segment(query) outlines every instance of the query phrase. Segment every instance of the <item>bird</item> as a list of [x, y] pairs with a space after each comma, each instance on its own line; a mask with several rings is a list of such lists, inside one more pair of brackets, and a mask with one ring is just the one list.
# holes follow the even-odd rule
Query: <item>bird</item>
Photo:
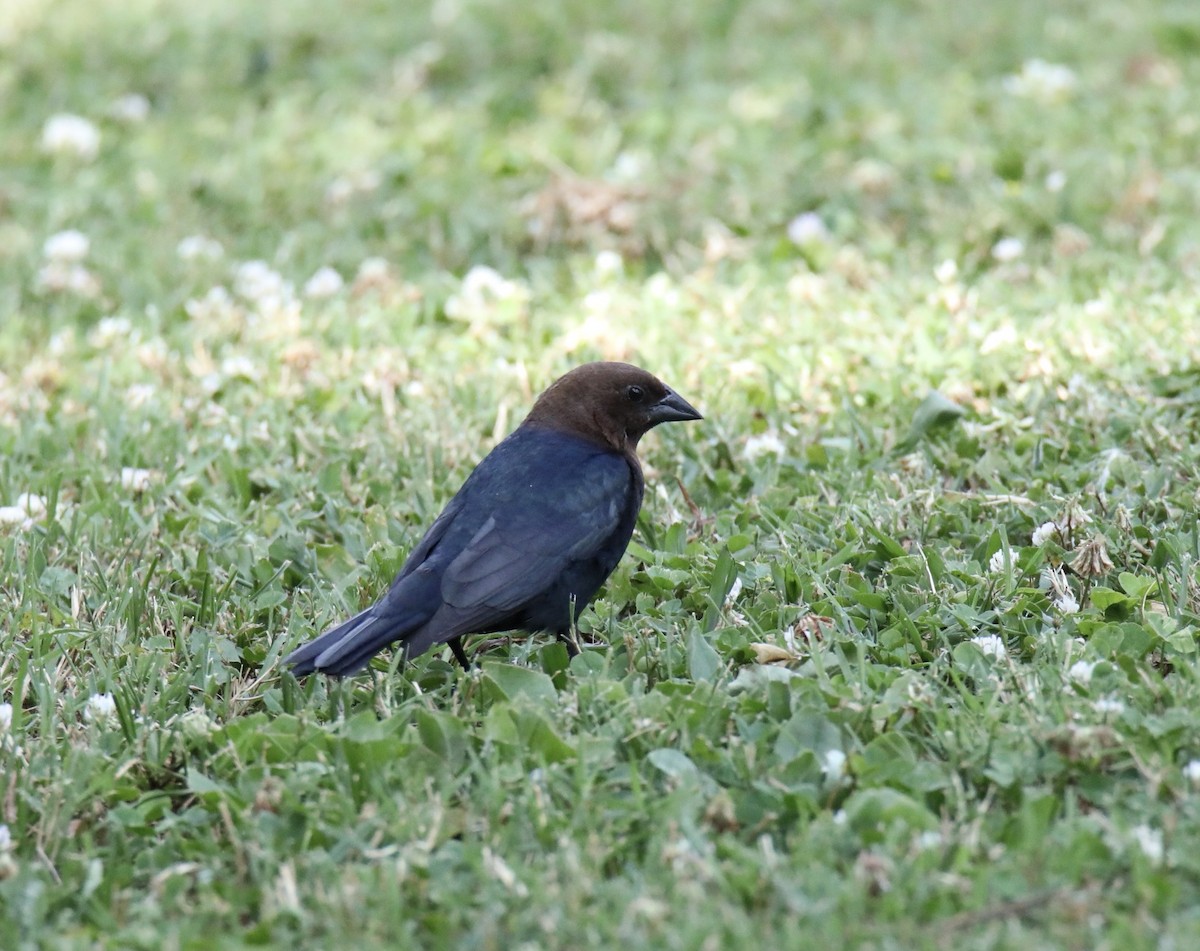
[[621, 559], [631, 538], [644, 493], [644, 477], [636, 450], [641, 436], [662, 423], [703, 419], [699, 411], [650, 372], [624, 362], [594, 362], [577, 366], [553, 382], [538, 398], [523, 421], [479, 463], [409, 555], [389, 589], [376, 603], [293, 651], [285, 660], [298, 678], [316, 672], [343, 678], [362, 670], [379, 651], [397, 643], [409, 660], [437, 645], [448, 644], [464, 670], [471, 667], [462, 642], [463, 636], [516, 630], [553, 632], [575, 657], [573, 625]]

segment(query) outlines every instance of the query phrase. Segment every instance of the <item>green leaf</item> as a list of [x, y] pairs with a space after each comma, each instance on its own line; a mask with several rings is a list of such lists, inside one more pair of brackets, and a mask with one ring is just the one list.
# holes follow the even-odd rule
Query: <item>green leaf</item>
[[888, 826], [899, 824], [913, 831], [935, 829], [938, 824], [937, 818], [918, 801], [907, 795], [889, 788], [877, 788], [858, 791], [849, 798], [844, 807], [850, 825], [868, 842], [881, 841]]
[[228, 787], [215, 781], [198, 770], [189, 768], [187, 772], [187, 789], [199, 797], [222, 796], [228, 792]]
[[934, 390], [927, 395], [915, 412], [907, 442], [914, 442], [935, 430], [952, 424], [964, 415], [965, 410], [960, 406], [938, 391]]
[[402, 721], [397, 718], [381, 719], [372, 711], [364, 710], [348, 719], [342, 726], [340, 732], [343, 739], [360, 743], [368, 743], [386, 739], [395, 735]]
[[1090, 598], [1092, 603], [1099, 611], [1106, 612], [1113, 607], [1126, 608], [1130, 605], [1130, 599], [1125, 595], [1103, 586], [1097, 586], [1090, 591]]
[[870, 742], [863, 751], [861, 768], [856, 771], [861, 782], [865, 785], [878, 785], [893, 784], [908, 785], [906, 779], [912, 771], [916, 760], [916, 755], [910, 743], [901, 733], [884, 733]]
[[723, 668], [722, 658], [699, 631], [693, 631], [688, 637], [687, 646], [689, 669], [689, 674], [694, 681], [712, 681]]
[[418, 734], [423, 744], [432, 752], [453, 766], [460, 765], [467, 751], [467, 739], [463, 722], [456, 717], [439, 711], [420, 710], [416, 717]]
[[678, 780], [694, 778], [698, 777], [699, 771], [691, 759], [679, 750], [668, 748], [661, 748], [651, 751], [647, 756], [647, 761], [670, 778]]
[[220, 732], [242, 761], [262, 760], [269, 763], [285, 763], [293, 765], [298, 761], [310, 761], [322, 758], [329, 747], [330, 735], [325, 729], [310, 722], [302, 721], [288, 713], [270, 717], [263, 712], [230, 721]]
[[709, 596], [713, 604], [721, 606], [732, 587], [737, 576], [737, 565], [727, 547], [719, 553], [710, 579]]
[[905, 557], [907, 553], [899, 541], [886, 534], [873, 524], [867, 523], [865, 527], [866, 531], [878, 541], [882, 553], [890, 559]]
[[78, 583], [78, 576], [71, 570], [55, 566], [49, 566], [42, 572], [37, 585], [41, 591], [47, 594], [65, 598], [69, 596], [72, 586]]
[[1154, 639], [1149, 631], [1140, 624], [1133, 622], [1128, 622], [1121, 625], [1123, 636], [1121, 647], [1121, 653], [1131, 656], [1138, 657], [1144, 656], [1154, 644]]
[[575, 749], [564, 741], [551, 722], [542, 712], [527, 709], [518, 712], [516, 716], [516, 725], [524, 748], [542, 762], [553, 763], [566, 761], [575, 757], [576, 753]]
[[1118, 577], [1119, 584], [1129, 597], [1135, 601], [1141, 601], [1157, 584], [1156, 579], [1138, 576], [1128, 572], [1121, 572]]
[[513, 713], [509, 705], [505, 703], [496, 703], [490, 707], [484, 720], [483, 729], [483, 735], [485, 739], [491, 742], [509, 745], [518, 745], [520, 741], [520, 736]]
[[484, 663], [484, 681], [500, 699], [510, 700], [522, 696], [541, 702], [557, 702], [557, 692], [550, 677], [541, 671], [499, 662]]
[[1185, 627], [1168, 635], [1165, 639], [1165, 644], [1178, 653], [1187, 654], [1192, 654], [1197, 652], [1196, 632], [1192, 627]]
[[785, 763], [807, 751], [820, 754], [833, 749], [843, 749], [843, 742], [841, 733], [837, 726], [812, 709], [799, 709], [781, 727], [775, 745], [775, 757], [780, 763]]

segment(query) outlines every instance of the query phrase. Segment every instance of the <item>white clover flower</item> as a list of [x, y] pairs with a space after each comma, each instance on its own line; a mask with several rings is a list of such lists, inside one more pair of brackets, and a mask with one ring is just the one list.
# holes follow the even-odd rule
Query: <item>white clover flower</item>
[[389, 278], [390, 264], [386, 259], [379, 257], [368, 257], [361, 262], [357, 271], [355, 281], [370, 284], [385, 281]]
[[666, 307], [678, 307], [683, 299], [681, 291], [671, 276], [664, 271], [660, 271], [655, 274], [645, 283], [644, 288], [648, 300], [662, 305]]
[[237, 355], [224, 359], [221, 364], [221, 374], [227, 378], [239, 378], [253, 380], [257, 375], [257, 368], [249, 357], [242, 355]]
[[1011, 323], [1006, 321], [999, 327], [988, 333], [981, 343], [980, 348], [980, 354], [986, 355], [1012, 346], [1017, 343], [1019, 338], [1015, 326]]
[[786, 446], [779, 436], [772, 432], [765, 432], [747, 438], [743, 451], [743, 456], [748, 460], [754, 460], [764, 455], [770, 454], [780, 458], [786, 453]]
[[1013, 261], [1022, 256], [1025, 250], [1023, 242], [1019, 238], [1011, 237], [1006, 237], [997, 241], [991, 250], [992, 257], [999, 262], [1004, 263]]
[[31, 493], [22, 493], [18, 495], [16, 502], [16, 507], [27, 513], [30, 518], [37, 519], [43, 518], [47, 513], [47, 503], [44, 497]]
[[48, 351], [55, 356], [63, 356], [75, 345], [75, 337], [73, 329], [67, 331], [60, 331], [53, 334], [48, 342]]
[[1200, 759], [1192, 759], [1184, 766], [1182, 770], [1184, 778], [1192, 784], [1200, 785]]
[[39, 290], [52, 293], [68, 292], [84, 298], [95, 298], [100, 292], [100, 283], [89, 270], [80, 264], [71, 264], [63, 261], [51, 260], [37, 272], [36, 284]]
[[[489, 318], [495, 317], [516, 316], [514, 306], [523, 304], [528, 295], [524, 287], [517, 282], [505, 278], [494, 269], [483, 265], [476, 265], [469, 270], [462, 280], [459, 292], [448, 299], [445, 306], [447, 316], [468, 321], [473, 324], [486, 323]], [[585, 307], [589, 301], [585, 298]]]
[[1095, 711], [1102, 715], [1118, 715], [1125, 711], [1125, 704], [1118, 699], [1110, 697], [1099, 698], [1093, 702], [1092, 706]]
[[1031, 541], [1032, 545], [1036, 547], [1040, 547], [1053, 538], [1058, 533], [1058, 528], [1055, 522], [1051, 521], [1047, 521], [1040, 525], [1033, 531]]
[[597, 253], [594, 263], [595, 271], [601, 276], [606, 277], [620, 274], [624, 267], [624, 259], [618, 252], [606, 249]]
[[125, 402], [131, 408], [139, 408], [149, 403], [157, 393], [155, 385], [144, 383], [130, 384], [125, 393]]
[[808, 303], [817, 304], [822, 303], [825, 298], [828, 287], [828, 280], [822, 275], [802, 271], [791, 276], [786, 285], [789, 296], [796, 300]]
[[499, 300], [503, 300], [520, 295], [520, 286], [515, 282], [505, 278], [493, 268], [482, 265], [476, 265], [469, 270], [462, 280], [462, 291], [464, 296], [471, 299], [481, 299], [487, 296], [491, 296]]
[[792, 243], [798, 246], [827, 242], [829, 236], [829, 232], [821, 216], [815, 212], [810, 211], [798, 215], [791, 219], [787, 226], [787, 234]]
[[1085, 685], [1090, 683], [1096, 663], [1079, 660], [1073, 663], [1067, 672], [1068, 678], [1077, 683]]
[[731, 362], [727, 368], [727, 374], [731, 379], [738, 380], [751, 379], [760, 376], [762, 371], [762, 366], [758, 361], [748, 358], [744, 358]]
[[629, 151], [623, 151], [616, 156], [608, 177], [616, 182], [631, 183], [641, 180], [647, 172], [648, 162], [645, 157], [637, 153]]
[[0, 824], [0, 853], [11, 851], [13, 847], [13, 842], [10, 830], [7, 824]]
[[253, 260], [240, 264], [235, 271], [234, 286], [235, 292], [244, 299], [260, 306], [277, 306], [288, 301], [291, 297], [292, 287], [282, 276], [262, 260]]
[[1071, 590], [1068, 589], [1063, 591], [1052, 599], [1053, 606], [1061, 613], [1066, 614], [1073, 614], [1079, 611], [1080, 605], [1075, 595]]
[[184, 303], [184, 309], [190, 318], [197, 321], [215, 320], [229, 315], [235, 310], [235, 304], [229, 292], [222, 285], [218, 285], [209, 289], [202, 299], [190, 299]]
[[925, 830], [917, 835], [914, 840], [914, 844], [919, 851], [927, 851], [942, 847], [944, 843], [943, 837], [941, 832], [937, 830]]
[[1151, 862], [1157, 864], [1161, 863], [1164, 857], [1165, 851], [1162, 831], [1145, 824], [1141, 824], [1130, 830], [1133, 842]]
[[28, 493], [21, 493], [17, 498], [15, 504], [7, 506], [0, 506], [0, 528], [15, 527], [25, 531], [29, 530], [36, 522], [45, 518], [47, 514], [47, 505], [45, 499], [39, 495]]
[[142, 468], [122, 467], [120, 474], [120, 483], [122, 488], [135, 494], [140, 494], [148, 490], [158, 475], [151, 470]]
[[325, 191], [324, 200], [327, 204], [334, 206], [342, 205], [349, 201], [355, 194], [353, 183], [347, 178], [339, 177], [330, 182]]
[[1053, 604], [1057, 610], [1064, 614], [1070, 614], [1075, 613], [1081, 608], [1075, 594], [1068, 584], [1065, 572], [1062, 568], [1047, 567], [1043, 574], [1044, 583], [1047, 588]]
[[0, 527], [14, 526], [17, 525], [27, 528], [32, 526], [32, 522], [24, 511], [16, 506], [0, 506]]
[[[583, 310], [589, 314], [588, 323], [596, 338], [593, 342], [599, 343], [604, 337], [611, 335], [609, 316], [614, 305], [614, 295], [612, 291], [605, 289], [596, 289], [585, 294], [581, 302]], [[576, 330], [576, 336], [581, 337], [580, 333]]]
[[86, 702], [83, 713], [86, 722], [101, 722], [110, 721], [116, 717], [116, 705], [111, 692], [91, 695]]
[[378, 189], [382, 182], [382, 176], [377, 170], [368, 169], [335, 178], [327, 187], [324, 196], [325, 203], [335, 207], [343, 205], [356, 196], [370, 193]]
[[988, 568], [991, 573], [998, 573], [1004, 571], [1006, 564], [1006, 558], [1004, 549], [1000, 548], [990, 556]]
[[46, 240], [43, 246], [43, 254], [48, 260], [66, 264], [77, 263], [83, 260], [88, 256], [90, 249], [90, 241], [86, 235], [76, 229], [69, 229], [52, 235]]
[[303, 291], [305, 296], [312, 299], [321, 299], [333, 297], [343, 289], [344, 282], [339, 272], [331, 267], [325, 266], [317, 270], [304, 285]]
[[820, 758], [821, 769], [824, 776], [831, 780], [839, 780], [845, 773], [847, 756], [841, 749], [829, 749]]
[[1007, 656], [1007, 648], [1002, 638], [996, 635], [981, 635], [971, 638], [970, 642], [976, 645], [981, 652], [986, 656], [996, 659], [1002, 659]]
[[1003, 84], [1005, 91], [1016, 96], [1050, 102], [1061, 100], [1073, 93], [1077, 85], [1076, 75], [1069, 67], [1035, 58], [1027, 61], [1023, 65], [1020, 73], [1006, 77]]
[[135, 124], [143, 122], [148, 118], [150, 111], [150, 101], [146, 96], [139, 93], [129, 93], [118, 98], [110, 104], [108, 112], [116, 120], [130, 124]]
[[1057, 193], [1062, 191], [1066, 184], [1067, 180], [1066, 174], [1058, 170], [1049, 172], [1044, 181], [1044, 186], [1047, 191], [1051, 193]]
[[848, 179], [856, 188], [870, 195], [880, 195], [885, 194], [895, 186], [898, 177], [895, 168], [887, 162], [870, 158], [865, 158], [856, 162], [849, 171]]
[[133, 329], [130, 319], [123, 317], [107, 317], [99, 320], [88, 337], [89, 343], [100, 350], [129, 337]]
[[956, 261], [952, 259], [944, 259], [935, 269], [934, 274], [937, 281], [943, 285], [952, 283], [957, 279], [959, 271]]
[[71, 155], [87, 161], [94, 159], [98, 154], [101, 140], [100, 132], [96, 125], [86, 118], [77, 115], [64, 113], [51, 116], [43, 126], [41, 144], [43, 150], [58, 155]]
[[10, 731], [13, 717], [13, 708], [11, 703], [4, 703], [0, 705], [0, 736], [2, 736]]
[[236, 268], [234, 286], [235, 291], [242, 296], [253, 297], [263, 288], [275, 289], [282, 281], [281, 276], [263, 260], [256, 259], [240, 263]]
[[182, 260], [189, 261], [207, 260], [211, 261], [220, 259], [224, 253], [223, 245], [215, 239], [202, 235], [189, 235], [180, 240], [176, 247], [176, 256]]

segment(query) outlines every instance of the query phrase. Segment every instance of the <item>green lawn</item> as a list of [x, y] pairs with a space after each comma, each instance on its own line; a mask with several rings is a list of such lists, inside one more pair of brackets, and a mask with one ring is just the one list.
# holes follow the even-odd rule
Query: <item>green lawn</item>
[[[342, 0], [3, 0], [0, 4], [0, 948], [566, 948], [1182, 949], [1200, 946], [1200, 448], [1200, 7], [1192, 0], [753, 0], [687, 4], [665, 0]], [[658, 374], [706, 414], [704, 423], [660, 429], [643, 444], [649, 490], [635, 542], [583, 624], [595, 643], [573, 662], [547, 636], [495, 641], [468, 675], [444, 651], [344, 682], [294, 681], [279, 658], [381, 593], [418, 537], [476, 463], [558, 373], [596, 357], [630, 359]]]

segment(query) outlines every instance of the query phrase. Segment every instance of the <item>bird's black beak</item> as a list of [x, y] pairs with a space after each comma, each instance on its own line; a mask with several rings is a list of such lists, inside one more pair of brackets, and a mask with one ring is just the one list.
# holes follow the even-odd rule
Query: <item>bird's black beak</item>
[[649, 417], [651, 427], [666, 422], [699, 420], [703, 418], [701, 414], [684, 399], [669, 388], [666, 396], [658, 402], [649, 407]]

